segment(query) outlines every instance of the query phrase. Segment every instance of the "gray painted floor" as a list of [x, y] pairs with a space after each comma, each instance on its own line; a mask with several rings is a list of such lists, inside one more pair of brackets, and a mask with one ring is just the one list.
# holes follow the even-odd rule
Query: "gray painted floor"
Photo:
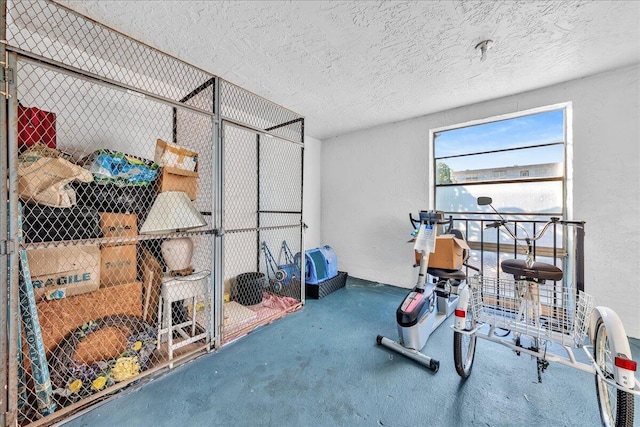
[[[309, 300], [302, 310], [261, 329], [213, 353], [202, 357], [136, 390], [121, 395], [94, 409], [68, 421], [65, 426], [350, 426], [523, 426], [600, 426], [593, 375], [553, 363], [543, 377], [543, 384], [537, 383], [535, 362], [528, 356], [519, 357], [501, 345], [479, 340], [472, 374], [467, 381], [460, 381], [453, 364], [451, 318], [432, 334], [423, 352], [440, 360], [440, 371], [434, 374], [402, 356], [375, 344], [378, 333], [396, 340], [395, 310], [406, 294], [406, 290], [349, 278], [347, 286], [320, 300]], [[632, 340], [634, 359], [640, 359], [640, 340]], [[636, 398], [636, 412], [640, 412], [640, 399]], [[640, 423], [640, 415], [636, 415], [636, 423]]]

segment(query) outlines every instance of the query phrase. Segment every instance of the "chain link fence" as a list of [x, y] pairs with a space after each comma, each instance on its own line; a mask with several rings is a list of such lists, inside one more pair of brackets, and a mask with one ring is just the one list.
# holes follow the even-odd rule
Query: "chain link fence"
[[303, 117], [203, 71], [142, 44], [52, 2], [10, 1], [6, 5], [8, 113], [3, 125], [9, 157], [9, 192], [7, 245], [16, 244], [9, 256], [10, 276], [2, 292], [8, 296], [7, 318], [8, 358], [6, 425], [46, 424], [88, 406], [124, 388], [232, 340], [301, 307], [304, 298], [301, 278]]
[[[24, 55], [57, 63], [69, 69], [75, 69], [140, 93], [150, 94], [163, 99], [178, 102], [195, 89], [209, 81], [213, 76], [206, 72], [176, 59], [133, 39], [52, 2], [42, 1], [15, 0], [7, 2], [7, 15], [6, 20], [8, 44]], [[194, 107], [212, 113], [212, 100], [201, 97], [198, 104], [191, 103]]]
[[221, 106], [220, 111], [221, 116], [229, 121], [245, 125], [250, 128], [261, 130], [284, 139], [296, 142], [303, 142], [304, 128], [304, 120], [302, 116], [248, 91], [225, 80], [221, 80], [220, 87]]
[[237, 125], [225, 123], [223, 127], [225, 176], [224, 196], [225, 212], [224, 288], [225, 300], [223, 318], [222, 338], [225, 344], [259, 325], [268, 323], [299, 307], [302, 300], [301, 258], [302, 246], [301, 234], [302, 206], [302, 146]]
[[207, 345], [210, 340], [211, 316], [193, 321], [200, 306], [211, 306], [210, 279], [213, 223], [212, 218], [213, 116], [178, 107], [30, 61], [19, 57], [15, 71], [17, 105], [16, 114], [17, 142], [17, 190], [20, 201], [20, 310], [22, 347], [20, 367], [19, 422], [27, 423], [115, 387], [126, 384], [148, 370]]

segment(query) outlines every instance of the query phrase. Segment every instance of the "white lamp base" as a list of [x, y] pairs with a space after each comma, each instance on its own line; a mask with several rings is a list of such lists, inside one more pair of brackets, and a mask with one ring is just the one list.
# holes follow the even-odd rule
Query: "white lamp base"
[[187, 237], [182, 238], [168, 239], [162, 242], [161, 246], [161, 250], [165, 263], [170, 271], [178, 271], [185, 270], [185, 271], [191, 267], [191, 261], [193, 253], [193, 241]]

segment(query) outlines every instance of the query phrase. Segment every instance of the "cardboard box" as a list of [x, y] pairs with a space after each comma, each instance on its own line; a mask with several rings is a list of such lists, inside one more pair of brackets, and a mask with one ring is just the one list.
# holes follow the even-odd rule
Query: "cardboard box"
[[[444, 235], [436, 237], [435, 251], [429, 254], [429, 258], [428, 267], [452, 270], [458, 270], [462, 269], [464, 261], [467, 261], [464, 257], [466, 249], [468, 255], [469, 247], [464, 240], [456, 238], [452, 235]], [[420, 261], [420, 254], [416, 252], [416, 259], [418, 265]]]
[[36, 301], [43, 299], [53, 300], [95, 291], [99, 288], [101, 275], [101, 254], [98, 245], [78, 245], [80, 246], [57, 247], [27, 250], [27, 255]]
[[153, 161], [162, 167], [169, 167], [179, 169], [186, 171], [197, 172], [198, 155], [197, 153], [187, 149], [184, 147], [166, 142], [160, 139], [157, 139], [156, 147]]
[[100, 220], [100, 227], [105, 237], [113, 238], [114, 237], [132, 237], [138, 235], [137, 218], [136, 214], [113, 213], [105, 212], [99, 212]]
[[173, 144], [157, 139], [154, 161], [162, 168], [158, 180], [158, 192], [175, 191], [182, 191], [186, 193], [191, 200], [195, 200], [197, 193], [198, 167], [198, 154], [181, 146]]
[[135, 244], [128, 245], [105, 245], [100, 249], [101, 254], [100, 283], [102, 287], [137, 281], [137, 253]]
[[186, 193], [191, 200], [195, 200], [197, 193], [198, 171], [193, 172], [173, 167], [162, 167], [158, 182], [158, 192], [177, 191], [182, 191]]

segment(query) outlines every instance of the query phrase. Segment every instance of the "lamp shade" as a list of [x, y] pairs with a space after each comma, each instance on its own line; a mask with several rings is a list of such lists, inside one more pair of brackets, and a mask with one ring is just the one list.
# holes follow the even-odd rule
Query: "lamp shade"
[[193, 229], [207, 225], [207, 222], [194, 205], [185, 192], [175, 191], [169, 191], [158, 194], [145, 221], [142, 225], [139, 232], [141, 234], [160, 234]]

